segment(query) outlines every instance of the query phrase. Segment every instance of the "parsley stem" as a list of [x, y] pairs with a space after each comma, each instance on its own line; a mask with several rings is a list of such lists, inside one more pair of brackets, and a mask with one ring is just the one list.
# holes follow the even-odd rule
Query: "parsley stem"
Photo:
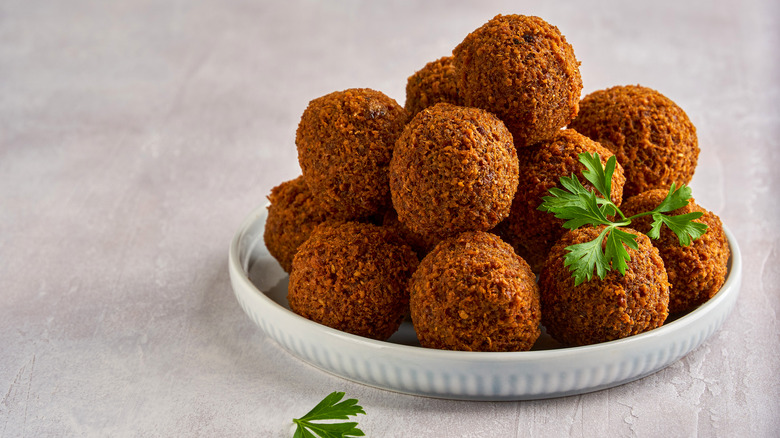
[[659, 212], [655, 210], [650, 210], [652, 211], [648, 211], [640, 213], [633, 215], [628, 218], [626, 218], [629, 222], [634, 219], [644, 216], [651, 215]]
[[617, 206], [616, 204], [609, 199], [603, 199], [597, 202], [602, 204], [607, 205], [614, 209], [616, 213], [620, 215], [622, 222], [617, 223], [613, 221], [610, 222], [618, 226], [628, 226], [631, 222], [631, 218], [627, 218], [623, 213]]
[[549, 188], [547, 196], [543, 196], [539, 210], [551, 213], [557, 218], [564, 220], [563, 227], [572, 230], [587, 225], [594, 227], [605, 226], [597, 238], [589, 242], [583, 242], [567, 247], [564, 265], [570, 269], [577, 285], [592, 278], [594, 269], [599, 278], [604, 279], [607, 271], [615, 269], [624, 276], [628, 266], [626, 262], [631, 259], [628, 249], [638, 250], [635, 234], [619, 229], [630, 225], [635, 218], [652, 215], [654, 220], [646, 236], [658, 240], [661, 227], [665, 225], [677, 235], [681, 246], [688, 246], [691, 241], [706, 233], [707, 225], [693, 221], [701, 216], [702, 212], [693, 212], [672, 216], [667, 214], [685, 206], [690, 202], [691, 188], [683, 184], [678, 188], [673, 183], [664, 199], [655, 209], [627, 217], [611, 200], [611, 177], [616, 165], [616, 158], [612, 155], [604, 168], [598, 154], [583, 153], [578, 156], [582, 164], [588, 169], [582, 173], [599, 194], [585, 188], [574, 174], [560, 177], [560, 187]]

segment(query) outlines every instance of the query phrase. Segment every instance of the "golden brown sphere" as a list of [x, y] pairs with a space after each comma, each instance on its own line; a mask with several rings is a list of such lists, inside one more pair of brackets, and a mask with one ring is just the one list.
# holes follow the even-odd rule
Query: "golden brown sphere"
[[[552, 139], [519, 151], [524, 158], [520, 160], [518, 188], [508, 217], [496, 227], [495, 232], [514, 247], [517, 253], [527, 261], [535, 272], [539, 272], [549, 250], [566, 230], [562, 227], [564, 220], [555, 218], [551, 213], [538, 210], [544, 196], [549, 195], [548, 190], [555, 187], [561, 188], [560, 178], [575, 175], [587, 190], [596, 190], [581, 174], [585, 167], [579, 160], [579, 153], [598, 153], [604, 166], [612, 153], [595, 142], [571, 129], [560, 130]], [[622, 200], [623, 186], [625, 179], [622, 168], [618, 162], [612, 177], [612, 201], [619, 206]]]
[[456, 237], [443, 240], [423, 259], [410, 282], [410, 304], [412, 320], [421, 345], [430, 348], [471, 351], [523, 351], [531, 348], [540, 334], [540, 312], [538, 287], [534, 275], [525, 261], [514, 253], [511, 247], [492, 234], [484, 232], [466, 232]]
[[311, 192], [328, 212], [337, 220], [357, 220], [382, 213], [391, 203], [388, 182], [388, 168], [395, 142], [407, 121], [406, 112], [397, 102], [378, 91], [363, 88], [334, 92], [311, 101], [302, 115], [296, 134], [296, 141], [299, 163], [305, 180]]
[[390, 166], [390, 187], [393, 205], [401, 222], [416, 234], [429, 234], [438, 239], [456, 235], [465, 231], [488, 231], [507, 215], [517, 187], [518, 175], [518, 162], [511, 135], [502, 122], [493, 115], [480, 109], [460, 107], [444, 103], [439, 103], [420, 112], [407, 125], [397, 143]]
[[577, 114], [582, 85], [578, 62], [571, 46], [557, 28], [538, 17], [518, 15], [498, 15], [468, 35], [453, 51], [454, 61], [458, 77], [457, 87], [465, 105], [481, 108], [491, 112], [504, 121], [512, 134], [517, 147], [521, 148], [550, 138], [560, 129], [568, 124]]
[[629, 197], [650, 189], [667, 188], [673, 183], [686, 184], [690, 182], [695, 172], [699, 151], [696, 130], [684, 111], [674, 102], [655, 90], [636, 85], [614, 87], [594, 92], [582, 99], [578, 116], [569, 126], [603, 145], [614, 153], [624, 168], [627, 178], [623, 196]]
[[386, 340], [398, 329], [409, 308], [408, 281], [418, 263], [418, 259], [409, 246], [401, 243], [393, 233], [379, 226], [355, 222], [324, 223], [316, 228], [309, 239], [301, 245], [293, 260], [288, 290], [288, 299], [291, 310], [308, 319], [342, 331], [378, 340]]
[[669, 283], [662, 259], [648, 237], [634, 230], [626, 228], [621, 230], [637, 235], [638, 250], [627, 249], [630, 259], [624, 276], [615, 270], [609, 270], [603, 280], [594, 275], [592, 279], [576, 286], [569, 268], [563, 264], [567, 246], [593, 241], [603, 228], [584, 227], [566, 232], [553, 247], [540, 274], [539, 282], [542, 310], [542, 322], [548, 334], [563, 344], [573, 346], [580, 346], [615, 340], [644, 332], [662, 326], [668, 315]]
[[[665, 266], [671, 286], [669, 309], [670, 314], [679, 314], [688, 312], [710, 299], [718, 292], [725, 281], [730, 250], [729, 244], [719, 217], [713, 213], [704, 209], [691, 200], [688, 205], [666, 214], [673, 215], [701, 212], [702, 216], [694, 221], [708, 225], [707, 232], [687, 246], [680, 245], [678, 237], [667, 226], [662, 226], [659, 238], [652, 240], [653, 245], [658, 249]], [[628, 216], [652, 210], [661, 203], [668, 193], [667, 189], [657, 189], [644, 192], [627, 199], [620, 209]], [[631, 226], [641, 232], [647, 233], [651, 228], [652, 216], [643, 216], [632, 221]]]

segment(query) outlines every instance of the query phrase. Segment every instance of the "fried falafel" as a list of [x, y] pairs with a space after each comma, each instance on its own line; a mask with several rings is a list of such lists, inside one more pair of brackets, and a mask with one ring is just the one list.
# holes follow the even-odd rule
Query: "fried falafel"
[[270, 204], [267, 209], [268, 213], [264, 230], [264, 242], [269, 252], [279, 263], [285, 272], [290, 272], [293, 258], [300, 245], [307, 240], [315, 227], [329, 218], [328, 214], [323, 210], [319, 203], [312, 195], [302, 177], [302, 175], [294, 179], [283, 183], [273, 188], [268, 198]]
[[342, 331], [378, 340], [386, 340], [398, 329], [409, 308], [408, 280], [418, 265], [418, 259], [410, 247], [400, 241], [394, 233], [375, 225], [355, 222], [331, 223], [319, 224], [308, 240], [301, 245], [293, 260], [288, 289], [288, 299], [291, 310], [308, 319]]
[[424, 234], [417, 234], [412, 231], [404, 224], [398, 220], [398, 215], [392, 207], [387, 209], [380, 223], [380, 225], [389, 229], [397, 235], [415, 251], [420, 260], [441, 240], [432, 235]]
[[[604, 165], [613, 154], [597, 143], [571, 129], [566, 129], [558, 132], [553, 138], [525, 150], [525, 158], [520, 161], [518, 188], [508, 216], [494, 230], [502, 239], [514, 247], [516, 252], [527, 261], [535, 272], [539, 272], [550, 249], [566, 230], [562, 227], [564, 220], [555, 218], [552, 214], [538, 210], [544, 196], [548, 195], [548, 190], [554, 187], [561, 187], [560, 177], [575, 175], [587, 190], [596, 190], [581, 174], [585, 167], [579, 160], [579, 153], [598, 153]], [[617, 163], [612, 179], [612, 188], [611, 199], [618, 207], [621, 203], [625, 179], [621, 164]]]
[[[677, 215], [701, 211], [702, 217], [693, 221], [707, 224], [707, 232], [687, 246], [682, 246], [676, 234], [666, 227], [662, 227], [659, 238], [652, 240], [653, 245], [658, 249], [666, 269], [671, 286], [669, 305], [669, 314], [680, 314], [687, 313], [711, 298], [718, 292], [725, 281], [730, 253], [730, 247], [719, 217], [698, 205], [692, 198], [687, 205], [666, 214]], [[626, 199], [621, 210], [628, 216], [655, 209], [666, 197], [668, 189], [653, 189]], [[637, 230], [646, 233], [650, 230], [653, 219], [650, 215], [632, 219], [631, 226]]]
[[553, 247], [540, 273], [539, 282], [542, 311], [542, 322], [548, 334], [561, 343], [570, 346], [580, 346], [615, 340], [644, 332], [661, 326], [668, 316], [669, 284], [665, 268], [658, 251], [647, 236], [629, 228], [621, 228], [621, 230], [637, 235], [638, 250], [627, 248], [629, 256], [625, 276], [613, 269], [608, 272], [603, 280], [594, 275], [592, 279], [575, 286], [575, 281], [565, 263], [566, 248], [573, 245], [594, 240], [604, 227], [584, 227], [566, 232]]
[[429, 235], [441, 239], [467, 231], [488, 231], [507, 215], [517, 187], [518, 175], [518, 161], [511, 134], [497, 117], [481, 109], [460, 107], [445, 103], [439, 103], [420, 112], [410, 121], [397, 141], [390, 165], [390, 188], [393, 205], [401, 222], [416, 234]]
[[453, 51], [458, 91], [465, 105], [484, 109], [493, 113], [505, 122], [514, 139], [516, 147], [521, 148], [548, 139], [574, 119], [577, 114], [582, 86], [579, 64], [572, 48], [558, 28], [538, 17], [518, 15], [497, 15], [465, 38]]
[[540, 334], [540, 311], [538, 287], [534, 275], [525, 261], [514, 253], [513, 249], [494, 235], [486, 232], [467, 232], [440, 242], [421, 262], [410, 282], [410, 305], [412, 321], [421, 345], [430, 348], [470, 351], [522, 351], [530, 349]]
[[328, 94], [311, 101], [302, 115], [296, 134], [296, 142], [299, 163], [305, 180], [312, 193], [334, 218], [340, 220], [355, 220], [382, 213], [384, 208], [390, 205], [390, 196], [388, 184], [388, 167], [395, 143], [407, 120], [406, 111], [394, 100], [379, 91], [363, 88], [354, 88]]
[[461, 105], [461, 99], [459, 98], [456, 81], [455, 69], [452, 56], [446, 56], [428, 63], [421, 69], [407, 79], [405, 108], [409, 116], [412, 117], [423, 109], [440, 102], [450, 103], [456, 105]]
[[619, 162], [623, 164], [627, 179], [623, 194], [626, 198], [651, 189], [669, 187], [673, 183], [690, 183], [698, 161], [699, 149], [695, 126], [691, 122], [686, 113], [674, 102], [654, 89], [637, 85], [613, 87], [591, 93], [582, 99], [578, 116], [571, 122], [570, 127], [598, 142], [615, 154]]

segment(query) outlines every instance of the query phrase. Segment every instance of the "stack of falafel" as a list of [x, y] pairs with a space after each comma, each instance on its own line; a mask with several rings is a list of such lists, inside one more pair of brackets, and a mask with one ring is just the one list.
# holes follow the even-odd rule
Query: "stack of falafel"
[[334, 92], [310, 101], [302, 116], [295, 138], [302, 175], [271, 190], [264, 239], [269, 251], [290, 275], [288, 298], [291, 309], [303, 317], [345, 332], [380, 340], [387, 340], [409, 315], [422, 347], [472, 351], [521, 351], [531, 349], [543, 330], [566, 347], [616, 340], [661, 326], [669, 315], [683, 315], [715, 295], [725, 280], [730, 250], [719, 217], [692, 202], [672, 214], [700, 211], [709, 231], [687, 247], [680, 246], [675, 235], [666, 228], [658, 240], [649, 240], [650, 220], [638, 220], [627, 231], [638, 235], [639, 250], [630, 249], [626, 275], [611, 270], [603, 280], [596, 277], [577, 286], [563, 260], [568, 245], [592, 240], [600, 230], [589, 226], [568, 232], [554, 215], [537, 210], [549, 189], [560, 185], [560, 177], [574, 175], [584, 182], [579, 153], [598, 153], [604, 163], [614, 155], [619, 163], [612, 177], [612, 201], [628, 214], [651, 210], [663, 200], [670, 186], [690, 183], [699, 153], [695, 128], [681, 108], [657, 91], [641, 86], [617, 86], [580, 98], [582, 82], [575, 53], [558, 28], [535, 16], [498, 15], [468, 35], [448, 56], [432, 61], [407, 79], [405, 106], [376, 90], [357, 88]]

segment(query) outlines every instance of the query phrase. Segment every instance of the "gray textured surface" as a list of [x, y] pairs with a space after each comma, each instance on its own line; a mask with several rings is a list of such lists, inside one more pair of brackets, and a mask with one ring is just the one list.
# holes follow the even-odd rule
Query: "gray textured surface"
[[[369, 414], [359, 420], [368, 436], [757, 436], [780, 435], [780, 329], [777, 315], [780, 310], [780, 205], [778, 173], [780, 140], [780, 7], [774, 1], [547, 2], [339, 2], [305, 1], [45, 1], [5, 0], [0, 3], [0, 399], [0, 436], [288, 436], [291, 417], [300, 416], [330, 391], [343, 390], [359, 400]], [[343, 88], [370, 86], [403, 103], [406, 78], [429, 61], [447, 54], [466, 34], [499, 12], [538, 15], [562, 29], [581, 61], [585, 93], [613, 85], [638, 83], [658, 89], [683, 107], [697, 127], [702, 153], [692, 186], [698, 203], [719, 214], [740, 241], [745, 264], [743, 289], [737, 307], [719, 332], [688, 356], [659, 373], [621, 387], [581, 396], [535, 402], [475, 403], [411, 397], [368, 388], [319, 372], [288, 355], [251, 323], [236, 303], [227, 280], [226, 257], [230, 238], [246, 214], [262, 202], [272, 187], [299, 174], [293, 136], [301, 113], [310, 99]]]

